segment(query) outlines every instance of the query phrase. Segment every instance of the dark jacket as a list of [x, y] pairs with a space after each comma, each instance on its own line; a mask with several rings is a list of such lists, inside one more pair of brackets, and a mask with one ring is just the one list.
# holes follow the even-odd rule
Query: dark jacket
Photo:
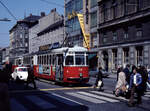
[[100, 69], [97, 76], [97, 79], [102, 81], [102, 71]]
[[34, 78], [34, 73], [32, 69], [33, 68], [28, 68], [28, 76], [27, 81], [32, 81]]
[[124, 72], [126, 76], [126, 80], [129, 85], [130, 81], [130, 72], [128, 68], [126, 68], [122, 71]]

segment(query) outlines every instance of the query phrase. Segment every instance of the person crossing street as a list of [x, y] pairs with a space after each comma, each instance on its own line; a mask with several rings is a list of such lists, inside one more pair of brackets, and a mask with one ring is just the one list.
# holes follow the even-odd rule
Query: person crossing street
[[26, 86], [27, 89], [28, 87], [28, 86], [31, 82], [34, 86], [34, 89], [37, 89], [36, 84], [34, 78], [34, 73], [32, 68], [30, 66], [28, 69], [28, 76]]
[[102, 68], [103, 67], [99, 67], [99, 71], [97, 76], [94, 88], [99, 87], [98, 91], [105, 91], [101, 88], [103, 87], [103, 83], [102, 70], [101, 72]]
[[141, 82], [142, 84], [142, 78], [141, 74], [137, 73], [137, 68], [134, 68], [133, 70], [133, 74], [131, 74], [130, 79], [130, 84], [129, 88], [131, 91], [131, 95], [129, 100], [128, 105], [131, 107], [135, 105], [134, 98], [134, 94], [137, 93], [137, 104], [141, 104], [142, 102], [142, 97], [141, 99], [142, 93], [142, 87]]

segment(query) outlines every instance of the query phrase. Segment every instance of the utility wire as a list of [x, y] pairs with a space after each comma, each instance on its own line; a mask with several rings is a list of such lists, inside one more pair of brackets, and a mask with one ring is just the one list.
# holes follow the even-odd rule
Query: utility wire
[[17, 19], [8, 8], [4, 3], [0, 0], [0, 4], [4, 7], [11, 16], [17, 21]]
[[62, 5], [52, 2], [45, 0], [39, 0], [41, 1], [49, 4], [53, 4], [60, 7], [64, 8], [64, 5]]

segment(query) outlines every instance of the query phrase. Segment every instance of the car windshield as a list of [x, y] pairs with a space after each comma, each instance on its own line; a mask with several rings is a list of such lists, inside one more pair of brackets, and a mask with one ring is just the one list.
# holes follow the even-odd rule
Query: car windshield
[[27, 71], [27, 68], [19, 68], [18, 71], [25, 72]]

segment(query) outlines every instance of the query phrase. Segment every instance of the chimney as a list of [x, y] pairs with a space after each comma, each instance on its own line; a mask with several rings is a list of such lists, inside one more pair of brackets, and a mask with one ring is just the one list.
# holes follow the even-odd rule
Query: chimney
[[32, 16], [32, 13], [30, 13], [30, 16]]
[[53, 12], [56, 12], [56, 8], [55, 8], [51, 10], [51, 14]]
[[45, 12], [41, 12], [41, 17], [44, 17], [45, 16]]

